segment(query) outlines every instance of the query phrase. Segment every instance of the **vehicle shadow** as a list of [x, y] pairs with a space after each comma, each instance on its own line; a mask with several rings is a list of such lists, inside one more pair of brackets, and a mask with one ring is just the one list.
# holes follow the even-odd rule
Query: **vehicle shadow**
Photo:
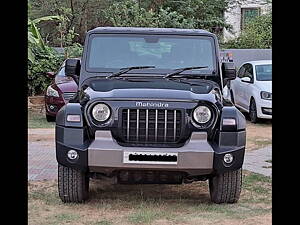
[[196, 205], [200, 203], [211, 203], [210, 198], [208, 187], [208, 182], [198, 181], [200, 182], [194, 182], [190, 184], [180, 184], [176, 185], [158, 184], [113, 184], [113, 183], [101, 180], [91, 180], [90, 185], [90, 201], [98, 200], [105, 201], [112, 201], [125, 202], [130, 205], [140, 203], [151, 202], [170, 201], [174, 203], [183, 203], [185, 202], [189, 204]]

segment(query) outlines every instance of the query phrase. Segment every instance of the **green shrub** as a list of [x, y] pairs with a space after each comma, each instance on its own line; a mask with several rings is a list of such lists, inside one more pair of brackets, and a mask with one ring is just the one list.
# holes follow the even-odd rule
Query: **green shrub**
[[28, 62], [28, 94], [29, 96], [43, 94], [45, 91], [47, 87], [51, 82], [51, 79], [46, 76], [45, 74], [46, 72], [57, 71], [64, 59], [64, 57], [55, 52], [56, 51], [48, 47], [47, 46], [45, 50], [35, 47], [31, 47], [35, 55], [35, 61], [33, 62]]
[[241, 34], [238, 38], [231, 40], [227, 42], [222, 45], [223, 48], [242, 48], [240, 49], [247, 48], [272, 48], [272, 15], [270, 12], [269, 14], [265, 14], [257, 17], [252, 20], [246, 25], [245, 30], [243, 30]]
[[107, 9], [103, 10], [104, 17], [107, 19], [112, 26], [138, 27], [159, 27], [182, 28], [194, 28], [195, 22], [192, 18], [187, 19], [182, 15], [175, 11], [171, 11], [168, 7], [164, 9], [160, 8], [156, 13], [156, 11], [148, 10], [139, 6], [138, 2], [133, 0], [128, 0], [126, 1], [118, 2], [113, 4]]
[[64, 48], [64, 50], [68, 53], [66, 54], [67, 58], [77, 58], [82, 56], [83, 51], [83, 47], [82, 45], [78, 43], [75, 43], [70, 46]]

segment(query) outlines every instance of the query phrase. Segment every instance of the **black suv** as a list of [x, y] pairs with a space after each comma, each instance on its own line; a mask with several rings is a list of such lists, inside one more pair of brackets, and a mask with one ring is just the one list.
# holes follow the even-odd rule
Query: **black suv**
[[233, 203], [238, 201], [240, 195], [242, 179], [242, 166], [244, 158], [246, 135], [246, 125], [244, 116], [229, 102], [223, 98], [222, 90], [228, 81], [235, 78], [236, 74], [233, 62], [220, 62], [218, 41], [215, 35], [203, 30], [157, 28], [140, 28], [100, 27], [87, 32], [82, 60], [67, 59], [65, 69], [66, 75], [71, 77], [78, 83], [78, 93], [57, 113], [56, 124], [56, 155], [58, 163], [58, 182], [59, 196], [63, 202], [82, 202], [88, 198], [89, 186], [89, 178], [100, 179], [104, 177], [114, 177], [119, 184], [179, 184], [188, 182], [209, 180], [209, 184], [211, 200], [216, 203]]

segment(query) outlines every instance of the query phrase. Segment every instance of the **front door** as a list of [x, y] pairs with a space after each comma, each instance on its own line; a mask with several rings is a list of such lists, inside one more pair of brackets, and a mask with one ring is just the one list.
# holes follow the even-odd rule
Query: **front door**
[[241, 78], [242, 78], [244, 74], [245, 68], [243, 65], [239, 70], [238, 73], [238, 77], [237, 75], [236, 79], [231, 81], [231, 88], [233, 92], [235, 104], [238, 106], [241, 106], [242, 90]]
[[249, 109], [250, 99], [251, 93], [251, 89], [253, 85], [254, 80], [253, 71], [253, 65], [248, 63], [244, 65], [244, 72], [242, 76], [243, 77], [248, 77], [250, 78], [250, 82], [240, 82], [240, 101], [239, 103], [241, 107], [247, 110]]

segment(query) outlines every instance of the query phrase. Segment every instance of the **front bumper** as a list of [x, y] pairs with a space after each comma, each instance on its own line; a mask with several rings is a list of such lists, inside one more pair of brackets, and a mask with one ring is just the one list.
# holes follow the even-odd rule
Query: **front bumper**
[[45, 107], [46, 115], [52, 116], [56, 116], [57, 113], [66, 103], [62, 97], [57, 97], [45, 96]]
[[[192, 174], [196, 173], [199, 175], [205, 173], [212, 173], [214, 153], [213, 149], [206, 140], [206, 133], [194, 133], [189, 143], [180, 148], [159, 148], [123, 147], [116, 143], [110, 135], [110, 132], [102, 131], [97, 131], [95, 139], [89, 147], [88, 150], [88, 165], [91, 172], [111, 173], [115, 170], [127, 169], [160, 170], [169, 170], [184, 171]], [[177, 162], [139, 161], [135, 161], [125, 160], [125, 156], [132, 152], [160, 154], [169, 153], [177, 154]]]
[[[85, 142], [84, 145], [74, 145], [66, 145], [66, 143], [73, 138], [67, 134], [72, 133], [72, 136], [83, 136], [83, 134], [77, 133], [83, 131], [81, 129], [67, 128], [62, 129], [57, 129], [57, 135], [63, 139], [57, 141], [56, 147], [57, 159], [60, 164], [70, 167], [87, 171], [105, 174], [109, 176], [115, 172], [127, 170], [171, 171], [184, 172], [190, 176], [207, 175], [215, 173], [222, 173], [231, 170], [235, 170], [241, 168], [244, 160], [245, 142], [245, 131], [233, 132], [221, 132], [218, 144], [208, 142], [206, 132], [194, 132], [189, 140], [183, 147], [177, 148], [160, 148], [124, 147], [117, 144], [112, 137], [110, 131], [97, 131], [95, 135], [95, 140], [89, 143]], [[128, 154], [137, 152], [140, 154], [172, 154], [177, 156], [176, 162], [146, 161], [148, 162], [138, 161], [132, 161], [128, 160]], [[71, 149], [78, 151], [79, 159], [73, 162], [67, 158], [67, 153]], [[223, 160], [225, 153], [231, 153], [235, 160], [230, 164], [226, 164]]]
[[257, 103], [257, 116], [258, 118], [267, 119], [272, 119], [272, 101], [268, 100], [267, 100], [260, 99]]

